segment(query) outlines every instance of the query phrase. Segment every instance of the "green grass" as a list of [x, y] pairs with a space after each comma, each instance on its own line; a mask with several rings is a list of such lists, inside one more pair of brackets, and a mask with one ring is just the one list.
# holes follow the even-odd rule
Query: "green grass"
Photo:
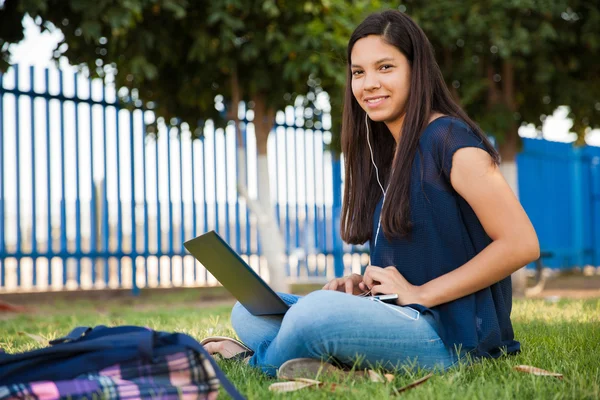
[[[521, 341], [523, 350], [519, 355], [495, 360], [486, 360], [471, 366], [463, 365], [442, 374], [437, 374], [423, 385], [402, 394], [405, 399], [449, 399], [454, 398], [499, 399], [600, 399], [600, 299], [587, 300], [562, 300], [556, 303], [539, 300], [517, 300], [514, 305], [513, 318], [516, 337]], [[35, 334], [50, 339], [63, 335], [75, 326], [104, 324], [108, 325], [131, 324], [150, 327], [159, 330], [184, 332], [198, 338], [216, 334], [233, 335], [229, 320], [229, 306], [225, 304], [208, 308], [195, 297], [167, 294], [132, 300], [74, 301], [36, 306], [36, 313], [11, 317], [0, 316], [0, 346], [10, 353], [29, 350], [40, 346], [37, 342], [17, 332]], [[251, 399], [277, 398], [296, 399], [325, 399], [332, 398], [383, 399], [391, 397], [392, 386], [400, 387], [425, 375], [424, 370], [397, 375], [392, 384], [373, 383], [358, 379], [343, 379], [334, 393], [320, 390], [308, 389], [286, 394], [272, 394], [267, 387], [275, 381], [247, 366], [230, 362], [220, 362], [224, 370], [241, 392]], [[524, 374], [511, 369], [518, 364], [525, 364], [564, 374], [564, 380]]]

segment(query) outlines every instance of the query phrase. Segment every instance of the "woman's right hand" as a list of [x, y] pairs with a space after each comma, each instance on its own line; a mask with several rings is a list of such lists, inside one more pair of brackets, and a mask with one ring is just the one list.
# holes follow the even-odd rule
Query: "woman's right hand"
[[345, 292], [345, 293], [357, 295], [363, 292], [359, 287], [359, 283], [363, 282], [363, 276], [358, 274], [353, 273], [349, 276], [333, 279], [322, 288], [324, 290], [331, 290]]

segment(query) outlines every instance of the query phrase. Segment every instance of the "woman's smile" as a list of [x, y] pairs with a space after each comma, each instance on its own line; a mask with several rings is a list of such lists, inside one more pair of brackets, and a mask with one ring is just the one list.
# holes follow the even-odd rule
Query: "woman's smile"
[[378, 107], [385, 103], [385, 101], [390, 97], [388, 96], [369, 96], [371, 97], [366, 97], [364, 100], [367, 107], [373, 109]]

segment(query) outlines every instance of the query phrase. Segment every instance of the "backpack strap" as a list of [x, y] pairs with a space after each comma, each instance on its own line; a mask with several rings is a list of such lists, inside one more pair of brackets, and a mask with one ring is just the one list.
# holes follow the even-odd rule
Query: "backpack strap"
[[84, 326], [80, 326], [73, 329], [70, 333], [65, 336], [49, 341], [49, 345], [54, 345], [62, 343], [69, 341], [73, 341], [90, 332], [93, 328]]
[[183, 334], [178, 333], [178, 339], [179, 343], [196, 351], [206, 356], [215, 371], [217, 377], [220, 381], [223, 387], [231, 397], [235, 400], [245, 400], [245, 399], [228, 379], [217, 364], [212, 356], [205, 350], [203, 346], [190, 336]]

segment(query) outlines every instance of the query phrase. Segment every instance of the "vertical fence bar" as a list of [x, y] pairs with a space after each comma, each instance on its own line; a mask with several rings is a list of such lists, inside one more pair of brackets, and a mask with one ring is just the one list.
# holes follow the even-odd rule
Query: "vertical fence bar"
[[217, 149], [216, 145], [217, 137], [217, 129], [213, 127], [213, 168], [214, 180], [213, 178], [214, 185], [214, 189], [213, 187], [214, 192], [215, 214], [215, 231], [220, 232], [219, 226], [220, 228], [219, 219], [219, 207], [217, 187]]
[[[244, 141], [245, 163], [246, 161], [245, 170], [245, 174], [244, 181], [246, 185], [246, 188], [248, 195], [250, 191], [249, 188], [249, 178], [248, 180], [249, 169], [248, 164], [249, 166], [248, 147], [247, 145], [248, 141], [248, 136], [247, 127], [248, 123], [246, 123], [243, 130], [242, 135]], [[245, 210], [246, 250], [248, 257], [249, 257], [252, 251], [251, 246], [251, 234], [250, 213], [248, 205], [248, 201], [246, 201]]]
[[230, 218], [229, 214], [230, 212], [229, 195], [228, 172], [228, 157], [227, 134], [227, 130], [225, 129], [223, 130], [224, 156], [224, 168], [225, 180], [224, 178], [225, 186], [225, 236], [228, 243], [231, 243], [230, 224]]
[[[282, 230], [281, 219], [281, 209], [280, 205], [281, 201], [279, 193], [280, 168], [276, 168], [275, 173], [275, 185], [274, 189], [275, 197], [275, 203], [274, 203], [276, 223], [280, 231]], [[281, 157], [286, 155], [286, 151], [284, 151], [282, 156], [279, 150], [279, 139], [277, 129], [273, 135], [273, 139], [275, 152], [275, 161], [277, 166], [279, 166], [281, 162]]]
[[36, 203], [37, 196], [36, 195], [36, 169], [35, 136], [35, 108], [34, 104], [35, 96], [33, 95], [34, 89], [34, 67], [30, 66], [30, 89], [32, 93], [30, 97], [31, 136], [31, 164], [32, 172], [31, 170], [32, 182], [32, 245], [31, 249], [33, 266], [32, 275], [32, 283], [35, 288], [37, 285], [37, 270], [36, 266], [37, 262], [37, 235], [36, 224], [37, 220]]
[[[79, 106], [78, 102], [74, 101], [75, 133], [75, 172], [76, 176], [75, 180], [76, 188], [75, 215], [75, 219], [76, 239], [75, 239], [77, 267], [76, 274], [78, 287], [81, 288], [81, 239], [82, 241], [81, 232], [81, 194], [79, 166], [79, 119]], [[74, 89], [75, 98], [79, 98], [77, 72], [73, 73]]]
[[88, 77], [89, 93], [89, 100], [90, 102], [89, 107], [90, 129], [89, 133], [90, 169], [90, 190], [91, 195], [90, 204], [90, 242], [89, 249], [91, 264], [91, 275], [92, 285], [96, 285], [96, 262], [97, 258], [95, 257], [96, 251], [97, 237], [96, 232], [97, 228], [96, 223], [97, 215], [96, 192], [94, 184], [94, 162], [93, 139], [93, 131], [94, 127], [93, 120], [92, 87], [92, 79]]
[[[235, 166], [236, 188], [235, 206], [236, 226], [236, 251], [241, 254], [241, 220], [240, 207], [239, 196], [237, 190], [237, 186], [240, 185], [240, 174], [239, 157], [238, 155], [240, 143], [238, 143], [239, 137], [238, 133], [241, 128], [238, 123], [234, 120], [234, 136]], [[239, 113], [239, 104], [236, 112]]]
[[117, 190], [117, 247], [116, 251], [117, 255], [117, 264], [118, 284], [119, 288], [122, 288], [122, 268], [123, 248], [122, 244], [123, 238], [123, 219], [121, 191], [121, 183], [120, 172], [121, 168], [120, 139], [119, 119], [120, 121], [119, 113], [120, 109], [117, 98], [115, 102], [115, 122], [116, 162]]
[[[308, 189], [308, 167], [307, 169], [308, 161], [308, 150], [307, 152], [308, 144], [307, 146], [308, 136], [305, 130], [303, 141], [304, 153], [304, 159], [305, 161], [303, 174], [304, 180], [305, 210], [305, 215], [303, 229], [303, 243], [305, 251], [304, 254], [305, 257], [304, 262], [306, 270], [307, 277], [309, 273], [308, 266], [308, 261], [309, 251], [312, 247], [308, 244], [309, 236], [309, 212]], [[300, 268], [298, 268], [298, 275], [299, 277]], [[311, 137], [313, 133], [311, 129]], [[314, 169], [314, 162], [313, 167]]]
[[[285, 238], [285, 250], [288, 255], [290, 252], [290, 244], [291, 238], [290, 229], [291, 231], [290, 222], [290, 193], [289, 170], [288, 166], [289, 164], [289, 158], [285, 156], [284, 170], [285, 194], [285, 226], [284, 230]], [[288, 149], [288, 144], [289, 128], [286, 128], [284, 138], [284, 150], [287, 155]]]
[[[194, 142], [195, 140], [192, 131], [190, 131], [190, 135], [191, 167], [191, 181], [192, 203], [192, 236], [195, 237], [197, 236], [197, 215], [196, 202], [195, 179], [195, 161]], [[197, 280], [197, 273], [196, 262], [194, 259], [193, 264], [193, 274], [194, 284]]]
[[[51, 287], [52, 283], [52, 270], [51, 266], [53, 250], [52, 225], [52, 188], [51, 169], [50, 156], [51, 152], [50, 129], [50, 102], [48, 98], [45, 101], [46, 125], [46, 162], [47, 184], [47, 242], [48, 240], [46, 251], [48, 263], [48, 286]], [[49, 69], [45, 68], [44, 72], [45, 90], [49, 95]]]
[[[68, 259], [67, 254], [67, 243], [66, 232], [67, 228], [66, 223], [66, 210], [67, 202], [66, 204], [65, 171], [65, 129], [64, 106], [64, 101], [60, 100], [60, 117], [61, 121], [60, 128], [61, 158], [61, 205], [60, 212], [61, 218], [60, 247], [62, 263], [63, 275], [62, 283], [63, 287], [66, 286], [67, 280], [67, 263]], [[59, 71], [59, 95], [63, 98], [63, 71]]]
[[343, 256], [343, 244], [341, 240], [340, 229], [340, 217], [342, 201], [341, 184], [341, 162], [339, 156], [334, 156], [332, 160], [332, 181], [333, 191], [332, 222], [332, 230], [331, 228], [333, 245], [334, 263], [334, 272], [336, 277], [342, 277], [344, 273]]
[[159, 150], [158, 137], [159, 133], [158, 126], [156, 130], [155, 147], [155, 162], [156, 184], [156, 196], [157, 218], [157, 252], [156, 250], [158, 263], [157, 278], [158, 286], [161, 282], [161, 267], [162, 243], [161, 211], [160, 194], [159, 162]]
[[185, 239], [184, 207], [185, 207], [184, 201], [183, 190], [183, 162], [182, 131], [179, 127], [179, 133], [178, 137], [179, 145], [179, 175], [180, 197], [180, 234], [178, 250], [181, 255], [181, 265], [182, 281], [182, 285], [185, 285], [185, 275], [184, 258], [185, 250], [183, 247], [183, 243]]
[[107, 193], [108, 184], [107, 161], [108, 163], [107, 130], [107, 117], [106, 94], [106, 86], [104, 82], [102, 82], [102, 100], [103, 104], [102, 108], [103, 114], [103, 174], [104, 174], [102, 206], [102, 249], [105, 255], [103, 275], [104, 275], [104, 282], [106, 286], [108, 286], [110, 277], [109, 274], [109, 268], [110, 266], [109, 261], [110, 257], [109, 242], [110, 233], [109, 220], [109, 209]]
[[132, 293], [135, 297], [139, 295], [139, 288], [137, 287], [136, 274], [137, 249], [136, 242], [136, 215], [135, 170], [135, 149], [133, 111], [132, 109], [129, 113], [129, 124], [130, 130], [129, 134], [130, 142], [130, 161], [131, 207], [131, 246], [130, 251], [132, 282]]
[[[327, 204], [326, 193], [323, 189], [323, 201], [322, 205], [323, 215], [323, 243], [324, 241], [323, 250], [327, 256], [328, 252], [327, 216]], [[325, 170], [326, 170], [325, 163], [325, 148], [323, 140], [324, 130], [321, 134], [321, 138], [320, 143], [322, 158], [322, 165], [321, 176], [322, 180], [321, 187], [324, 188], [326, 187]], [[328, 259], [326, 255], [325, 260], [325, 270], [327, 270], [328, 263]]]
[[[16, 239], [17, 267], [17, 287], [21, 288], [21, 262], [22, 252], [21, 244], [22, 240], [21, 223], [21, 208], [20, 171], [20, 132], [19, 109], [20, 111], [19, 102], [19, 95], [15, 93], [15, 112], [16, 156], [16, 192], [17, 196], [16, 213]], [[19, 68], [17, 64], [15, 67], [15, 89], [18, 89], [18, 84]]]
[[148, 204], [147, 179], [146, 176], [147, 161], [146, 154], [146, 141], [145, 114], [145, 110], [141, 108], [141, 133], [142, 155], [142, 173], [143, 189], [144, 197], [143, 195], [144, 227], [144, 244], [143, 248], [144, 256], [144, 268], [145, 286], [148, 287], [148, 268], [147, 259], [149, 252], [149, 227]]
[[167, 178], [168, 200], [168, 210], [169, 224], [168, 228], [169, 236], [168, 250], [169, 258], [169, 282], [172, 286], [173, 280], [173, 213], [172, 197], [171, 172], [171, 127], [167, 125]]
[[[5, 185], [4, 170], [4, 159], [5, 161], [4, 153], [4, 94], [0, 92], [0, 255], [2, 255], [2, 259], [0, 261], [0, 287], [4, 288], [6, 286], [5, 277], [5, 260], [3, 257], [5, 250], [5, 223], [4, 200], [4, 189]], [[3, 88], [3, 74], [0, 72], [0, 88]]]
[[[201, 141], [202, 147], [202, 151], [203, 177], [202, 176], [203, 182], [203, 232], [208, 232], [208, 219], [207, 215], [208, 211], [207, 198], [206, 199], [207, 188], [206, 175], [207, 177], [206, 168], [207, 164], [206, 157], [206, 136], [204, 135], [202, 136], [203, 140]], [[206, 283], [208, 279], [208, 272], [205, 267], [204, 272], [204, 282]]]
[[[293, 142], [294, 148], [293, 155], [294, 153], [294, 173], [296, 198], [295, 199], [295, 214], [294, 218], [295, 224], [295, 230], [294, 234], [295, 238], [295, 248], [300, 248], [299, 235], [299, 216], [300, 188], [298, 172], [298, 162], [297, 129], [294, 132], [294, 138]], [[301, 134], [304, 135], [305, 133], [304, 128]]]
[[[316, 163], [317, 159], [316, 142], [316, 131], [314, 131], [312, 137], [313, 164], [314, 165], [313, 172], [313, 191], [314, 195], [313, 204], [313, 222], [315, 250], [315, 257], [321, 250], [319, 240], [320, 239], [319, 232], [319, 223], [317, 203], [317, 171], [318, 169]], [[315, 270], [318, 271], [318, 268]]]

